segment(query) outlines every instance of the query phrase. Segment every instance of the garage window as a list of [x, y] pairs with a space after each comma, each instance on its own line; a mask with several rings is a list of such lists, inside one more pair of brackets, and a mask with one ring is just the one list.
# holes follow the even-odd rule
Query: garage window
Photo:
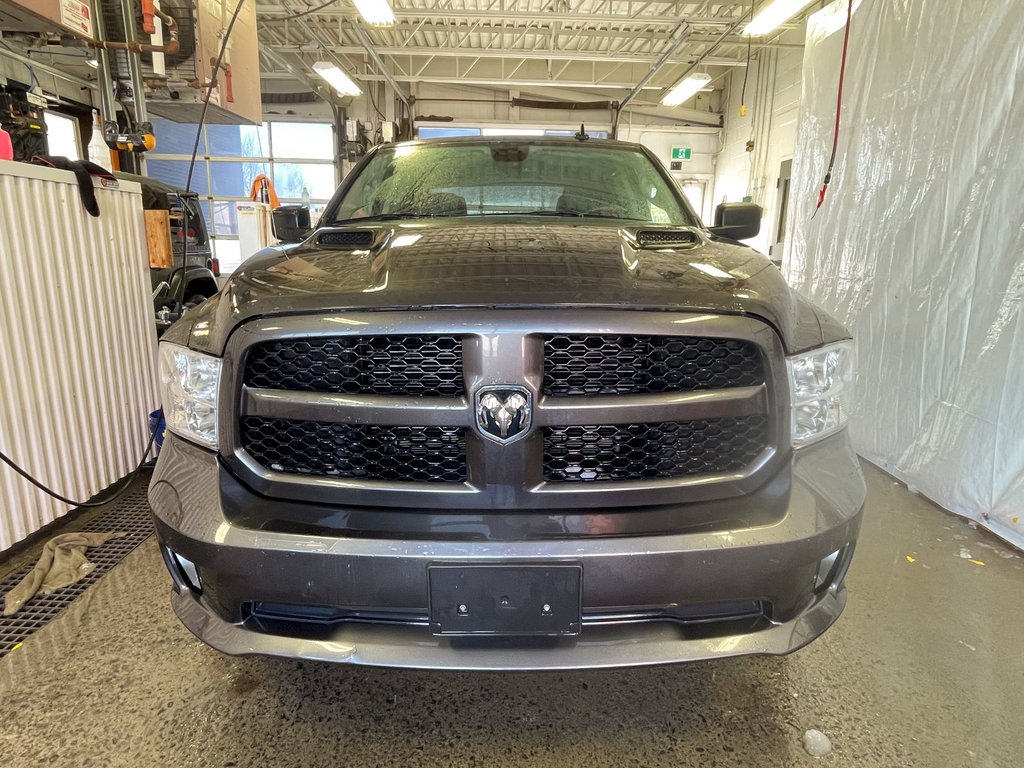
[[[261, 173], [273, 179], [282, 204], [302, 202], [304, 189], [308, 192], [314, 216], [318, 214], [336, 190], [338, 182], [335, 160], [334, 127], [328, 123], [273, 121], [257, 126], [207, 125], [200, 138], [199, 155], [193, 175], [192, 187], [203, 199], [203, 207], [215, 252], [225, 273], [232, 271], [242, 260], [237, 241], [238, 231], [234, 203], [247, 200], [252, 181]], [[147, 154], [146, 172], [150, 176], [177, 187], [185, 186], [192, 146], [196, 135], [196, 125], [176, 123], [156, 117], [153, 122], [158, 143], [155, 151]]]

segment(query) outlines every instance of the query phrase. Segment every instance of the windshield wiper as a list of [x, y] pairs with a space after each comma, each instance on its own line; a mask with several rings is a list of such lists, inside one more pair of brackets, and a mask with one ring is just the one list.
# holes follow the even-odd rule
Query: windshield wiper
[[401, 212], [381, 214], [337, 220], [331, 223], [330, 226], [339, 226], [356, 225], [363, 223], [439, 217], [478, 218], [494, 216], [536, 216], [582, 218], [606, 219], [623, 221], [646, 222], [646, 220], [633, 217], [589, 214], [573, 211], [541, 210], [532, 211], [507, 211], [472, 214], [451, 212], [437, 213], [423, 213]]
[[416, 219], [433, 217], [446, 215], [450, 214], [431, 214], [404, 212], [398, 213], [389, 213], [343, 219], [339, 219], [332, 222], [330, 226], [340, 226], [363, 223], [410, 219]]
[[585, 218], [606, 219], [628, 221], [646, 221], [640, 218], [607, 215], [591, 214], [568, 210], [563, 211], [553, 210], [537, 210], [533, 211], [517, 211], [495, 212], [484, 213], [478, 215], [485, 216], [543, 216], [562, 217]]

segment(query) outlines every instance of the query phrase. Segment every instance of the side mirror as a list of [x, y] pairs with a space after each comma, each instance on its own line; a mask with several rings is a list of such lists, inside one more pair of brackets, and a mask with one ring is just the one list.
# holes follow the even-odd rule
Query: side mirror
[[723, 203], [718, 205], [715, 211], [714, 226], [709, 228], [712, 233], [736, 240], [742, 240], [756, 237], [760, 231], [763, 210], [759, 205], [752, 203]]
[[302, 205], [284, 205], [273, 210], [273, 223], [275, 236], [283, 243], [298, 243], [304, 241], [312, 231], [309, 207]]

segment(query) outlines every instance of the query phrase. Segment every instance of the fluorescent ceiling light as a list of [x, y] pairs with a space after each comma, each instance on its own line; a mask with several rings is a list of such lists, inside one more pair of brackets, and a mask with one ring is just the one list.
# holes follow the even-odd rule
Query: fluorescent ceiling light
[[743, 29], [742, 34], [748, 36], [762, 36], [772, 31], [789, 20], [813, 2], [813, 0], [771, 0], [759, 10], [748, 25]]
[[358, 85], [344, 72], [337, 66], [329, 62], [319, 61], [312, 65], [313, 71], [334, 88], [342, 96], [359, 96], [362, 92]]
[[376, 26], [390, 26], [394, 24], [395, 18], [393, 11], [386, 0], [353, 0], [354, 5], [366, 23]]
[[661, 103], [665, 106], [677, 106], [688, 100], [709, 83], [712, 79], [710, 75], [702, 73], [695, 73], [687, 77], [671, 89], [663, 98]]

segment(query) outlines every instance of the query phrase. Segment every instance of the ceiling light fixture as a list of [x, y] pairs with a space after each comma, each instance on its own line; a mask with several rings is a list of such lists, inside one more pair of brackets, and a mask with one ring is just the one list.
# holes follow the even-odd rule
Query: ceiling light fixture
[[366, 23], [375, 26], [392, 26], [395, 22], [395, 17], [391, 8], [386, 0], [353, 0], [355, 7]]
[[813, 0], [773, 0], [761, 8], [741, 33], [746, 36], [764, 36], [786, 22], [813, 2]]
[[661, 101], [662, 105], [671, 107], [678, 106], [692, 97], [708, 84], [712, 79], [710, 75], [705, 73], [696, 73], [688, 76], [667, 92]]
[[335, 89], [340, 96], [359, 96], [362, 92], [358, 85], [344, 72], [337, 66], [329, 62], [320, 61], [314, 63], [312, 66], [313, 71]]

